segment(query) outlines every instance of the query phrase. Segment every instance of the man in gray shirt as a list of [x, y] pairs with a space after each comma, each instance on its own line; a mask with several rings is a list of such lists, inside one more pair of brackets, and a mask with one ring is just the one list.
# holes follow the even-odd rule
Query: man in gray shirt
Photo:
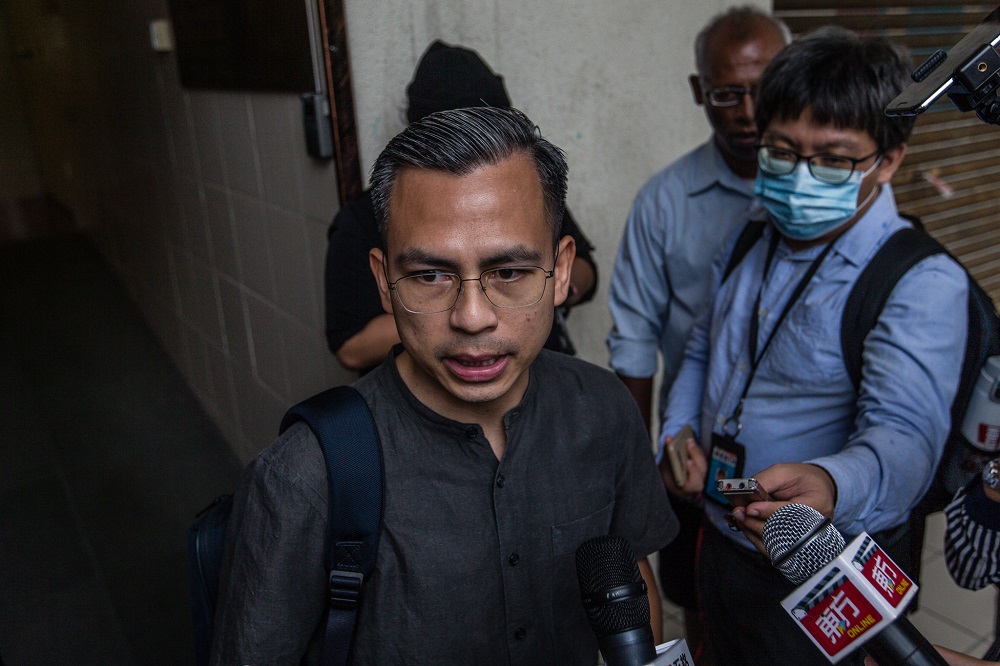
[[[639, 568], [649, 588], [654, 636], [660, 637], [659, 601], [645, 555], [667, 543], [677, 532], [637, 408], [622, 384], [609, 372], [573, 358], [542, 351], [556, 306], [566, 298], [575, 250], [572, 237], [558, 237], [566, 190], [566, 166], [561, 151], [545, 141], [525, 115], [510, 109], [477, 108], [436, 113], [412, 125], [390, 142], [373, 167], [372, 191], [383, 247], [371, 250], [371, 264], [386, 311], [393, 314], [401, 341], [381, 366], [354, 384], [370, 407], [380, 435], [384, 465], [384, 512], [375, 571], [364, 583], [352, 658], [353, 663], [594, 664], [597, 644], [581, 604], [574, 559], [577, 546], [596, 535], [613, 534], [627, 539], [640, 557]], [[299, 423], [251, 463], [237, 493], [223, 567], [213, 660], [217, 663], [315, 663], [321, 643], [326, 584], [323, 562], [327, 488], [322, 455], [312, 433]]]

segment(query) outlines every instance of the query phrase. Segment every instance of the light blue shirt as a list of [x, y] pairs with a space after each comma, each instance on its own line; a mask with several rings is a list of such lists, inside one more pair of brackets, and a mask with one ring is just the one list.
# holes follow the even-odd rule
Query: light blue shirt
[[611, 368], [620, 375], [642, 378], [655, 376], [657, 369], [657, 351], [662, 354], [664, 371], [663, 388], [659, 408], [662, 414], [667, 391], [680, 365], [687, 336], [705, 306], [711, 283], [711, 261], [731, 229], [744, 220], [753, 195], [753, 182], [736, 176], [729, 168], [712, 139], [652, 177], [637, 194], [620, 244], [610, 285], [609, 303], [614, 325], [607, 341]]
[[[825, 468], [838, 487], [833, 523], [847, 535], [879, 531], [902, 523], [930, 483], [949, 431], [951, 403], [957, 389], [967, 334], [967, 275], [949, 256], [940, 254], [921, 261], [897, 283], [876, 325], [864, 343], [861, 389], [857, 394], [844, 366], [840, 336], [842, 311], [858, 275], [893, 232], [909, 224], [898, 215], [890, 187], [886, 186], [863, 218], [836, 240], [812, 281], [782, 323], [758, 367], [741, 417], [742, 429], [737, 440], [746, 447], [745, 477], [780, 462], [810, 462]], [[713, 295], [708, 309], [693, 330], [678, 377], [670, 393], [662, 433], [673, 435], [687, 422], [696, 427], [702, 447], [708, 452], [712, 432], [723, 433], [723, 423], [733, 414], [746, 382], [750, 365], [749, 322], [762, 279], [772, 226], [721, 286], [717, 286], [739, 233], [733, 232], [713, 264]], [[780, 242], [762, 290], [758, 350], [762, 349], [788, 299], [822, 246], [794, 252]], [[729, 535], [720, 518], [729, 510], [707, 501], [709, 518]]]

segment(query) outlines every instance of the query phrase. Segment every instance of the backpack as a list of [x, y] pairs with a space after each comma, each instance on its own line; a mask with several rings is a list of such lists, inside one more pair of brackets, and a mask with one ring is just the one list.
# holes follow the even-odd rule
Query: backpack
[[[921, 505], [924, 514], [943, 510], [954, 494], [974, 476], [991, 456], [973, 447], [961, 433], [962, 423], [981, 370], [989, 357], [1000, 354], [1000, 319], [990, 297], [966, 270], [969, 284], [968, 309], [968, 334], [958, 389], [951, 407], [951, 425], [942, 458], [938, 465], [932, 485]], [[894, 287], [908, 270], [927, 257], [943, 253], [953, 257], [940, 243], [928, 234], [919, 218], [903, 214], [915, 227], [901, 229], [894, 233], [878, 251], [860, 274], [846, 302], [841, 322], [841, 347], [848, 373], [856, 390], [860, 389], [864, 339], [874, 327]], [[751, 221], [744, 228], [737, 240], [723, 275], [724, 282], [762, 235], [766, 222]]]
[[[353, 638], [357, 608], [364, 580], [374, 567], [382, 518], [382, 458], [377, 431], [366, 402], [356, 390], [347, 385], [327, 390], [292, 407], [283, 417], [280, 428], [281, 434], [300, 419], [308, 425], [320, 442], [327, 469], [329, 490], [326, 553], [329, 588], [327, 613], [321, 664], [346, 664]], [[188, 530], [188, 559], [197, 664], [208, 664], [212, 642], [214, 615], [218, 598], [220, 571], [226, 531], [233, 502], [233, 495], [222, 495], [201, 512]]]

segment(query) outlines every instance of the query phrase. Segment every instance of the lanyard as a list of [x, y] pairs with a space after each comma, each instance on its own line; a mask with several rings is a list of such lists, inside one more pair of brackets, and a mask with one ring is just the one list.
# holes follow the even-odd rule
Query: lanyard
[[[829, 243], [813, 261], [803, 277], [799, 282], [785, 306], [758, 355], [758, 337], [760, 324], [759, 320], [760, 314], [762, 293], [779, 240], [779, 235], [775, 232], [771, 238], [761, 283], [756, 298], [753, 312], [749, 325], [749, 346], [751, 365], [745, 386], [733, 414], [725, 421], [724, 432], [734, 437], [743, 429], [740, 419], [749, 390], [759, 365], [781, 325], [814, 276], [834, 243]], [[730, 424], [735, 424], [735, 432], [730, 432]]]

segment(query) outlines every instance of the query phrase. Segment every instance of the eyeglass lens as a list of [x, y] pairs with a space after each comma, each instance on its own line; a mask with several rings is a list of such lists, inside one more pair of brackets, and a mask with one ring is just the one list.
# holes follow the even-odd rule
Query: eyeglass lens
[[706, 94], [710, 104], [717, 107], [728, 107], [737, 105], [741, 102], [744, 95], [749, 95], [753, 96], [754, 92], [752, 89], [739, 87], [726, 87], [722, 88], [709, 89]]
[[817, 180], [831, 184], [840, 184], [846, 182], [850, 177], [855, 168], [855, 160], [844, 157], [829, 155], [814, 155], [806, 158], [793, 151], [769, 146], [761, 146], [758, 151], [758, 165], [766, 172], [775, 175], [785, 175], [793, 172], [801, 160], [806, 160], [810, 172]]
[[552, 276], [552, 272], [538, 267], [504, 267], [484, 272], [479, 278], [463, 279], [452, 273], [430, 272], [403, 277], [394, 283], [397, 296], [404, 308], [413, 313], [434, 313], [451, 309], [457, 302], [463, 282], [478, 281], [491, 303], [498, 307], [507, 308], [527, 307], [538, 302], [543, 295], [547, 278]]

